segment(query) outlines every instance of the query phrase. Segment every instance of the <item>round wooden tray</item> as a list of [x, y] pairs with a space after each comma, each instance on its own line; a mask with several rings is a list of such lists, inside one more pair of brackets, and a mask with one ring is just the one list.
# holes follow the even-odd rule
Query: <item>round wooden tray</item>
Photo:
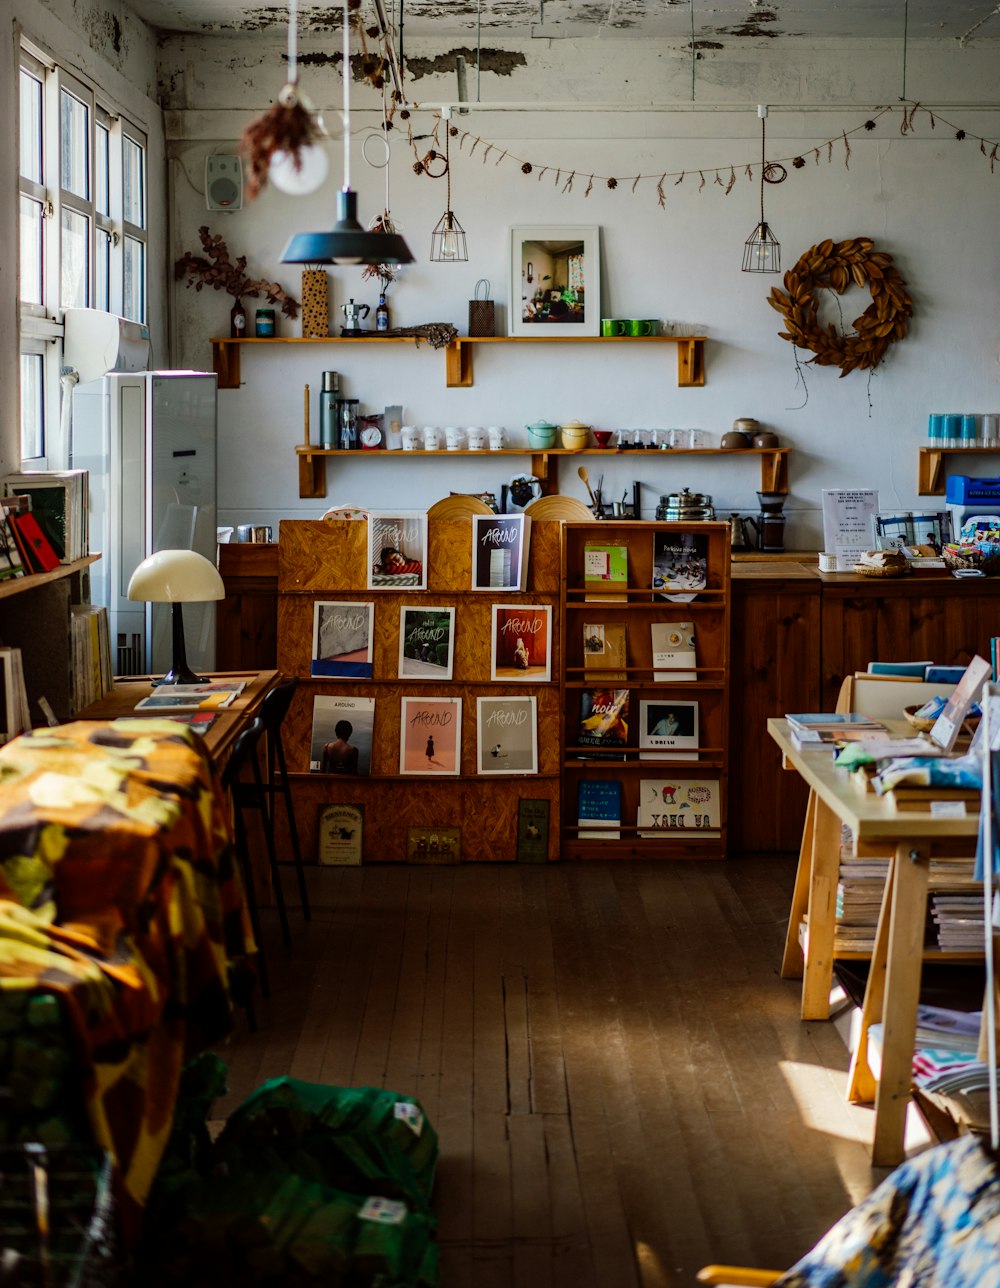
[[576, 498], [559, 494], [550, 494], [539, 497], [526, 506], [524, 512], [534, 519], [547, 519], [573, 521], [594, 519], [593, 511], [582, 501]]
[[473, 515], [488, 515], [493, 513], [490, 507], [478, 496], [472, 494], [456, 493], [443, 498], [431, 505], [427, 512], [429, 518], [437, 518], [452, 519], [469, 517]]

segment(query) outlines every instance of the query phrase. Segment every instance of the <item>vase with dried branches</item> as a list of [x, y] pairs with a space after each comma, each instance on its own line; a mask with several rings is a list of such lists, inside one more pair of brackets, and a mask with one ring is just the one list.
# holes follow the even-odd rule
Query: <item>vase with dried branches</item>
[[198, 229], [204, 255], [197, 255], [187, 251], [174, 264], [175, 281], [186, 277], [186, 285], [200, 291], [206, 287], [216, 290], [224, 290], [235, 299], [231, 317], [231, 335], [237, 338], [246, 333], [246, 322], [242, 299], [265, 297], [269, 303], [280, 305], [281, 312], [291, 320], [298, 316], [299, 302], [275, 282], [248, 277], [246, 255], [232, 260], [226, 243], [219, 233], [213, 235], [206, 225]]

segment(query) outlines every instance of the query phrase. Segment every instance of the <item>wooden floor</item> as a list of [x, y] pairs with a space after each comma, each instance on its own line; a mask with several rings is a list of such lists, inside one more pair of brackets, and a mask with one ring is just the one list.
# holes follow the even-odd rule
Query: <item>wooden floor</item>
[[230, 1093], [213, 1111], [224, 1116], [266, 1078], [283, 1074], [330, 1084], [385, 1086], [419, 1098], [440, 1136], [441, 1154], [435, 1193], [442, 1257], [442, 1288], [624, 1288], [692, 1284], [695, 1270], [711, 1260], [785, 1268], [883, 1176], [867, 1163], [872, 1113], [844, 1102], [847, 1053], [832, 1025], [798, 1020], [799, 986], [777, 976], [795, 861], [784, 856], [651, 864], [392, 866], [313, 870], [314, 919], [308, 925], [292, 910], [293, 947], [285, 949], [268, 921], [272, 997], [258, 1007], [259, 1031], [250, 1035], [241, 1017], [237, 1036], [221, 1052], [230, 1064]]

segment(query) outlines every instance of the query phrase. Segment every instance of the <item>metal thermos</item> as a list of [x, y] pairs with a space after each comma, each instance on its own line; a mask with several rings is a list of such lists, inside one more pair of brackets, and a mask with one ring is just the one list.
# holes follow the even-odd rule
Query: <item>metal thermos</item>
[[323, 371], [319, 405], [319, 422], [320, 448], [337, 448], [339, 435], [338, 406], [340, 383], [337, 371]]

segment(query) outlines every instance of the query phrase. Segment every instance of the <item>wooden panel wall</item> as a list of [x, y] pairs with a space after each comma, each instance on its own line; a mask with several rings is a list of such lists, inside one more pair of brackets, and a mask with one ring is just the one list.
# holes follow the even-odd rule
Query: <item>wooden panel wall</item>
[[277, 662], [277, 600], [278, 544], [239, 544], [219, 545], [219, 569], [226, 587], [226, 598], [217, 605], [216, 628], [216, 663], [219, 670], [232, 671], [275, 669]]

